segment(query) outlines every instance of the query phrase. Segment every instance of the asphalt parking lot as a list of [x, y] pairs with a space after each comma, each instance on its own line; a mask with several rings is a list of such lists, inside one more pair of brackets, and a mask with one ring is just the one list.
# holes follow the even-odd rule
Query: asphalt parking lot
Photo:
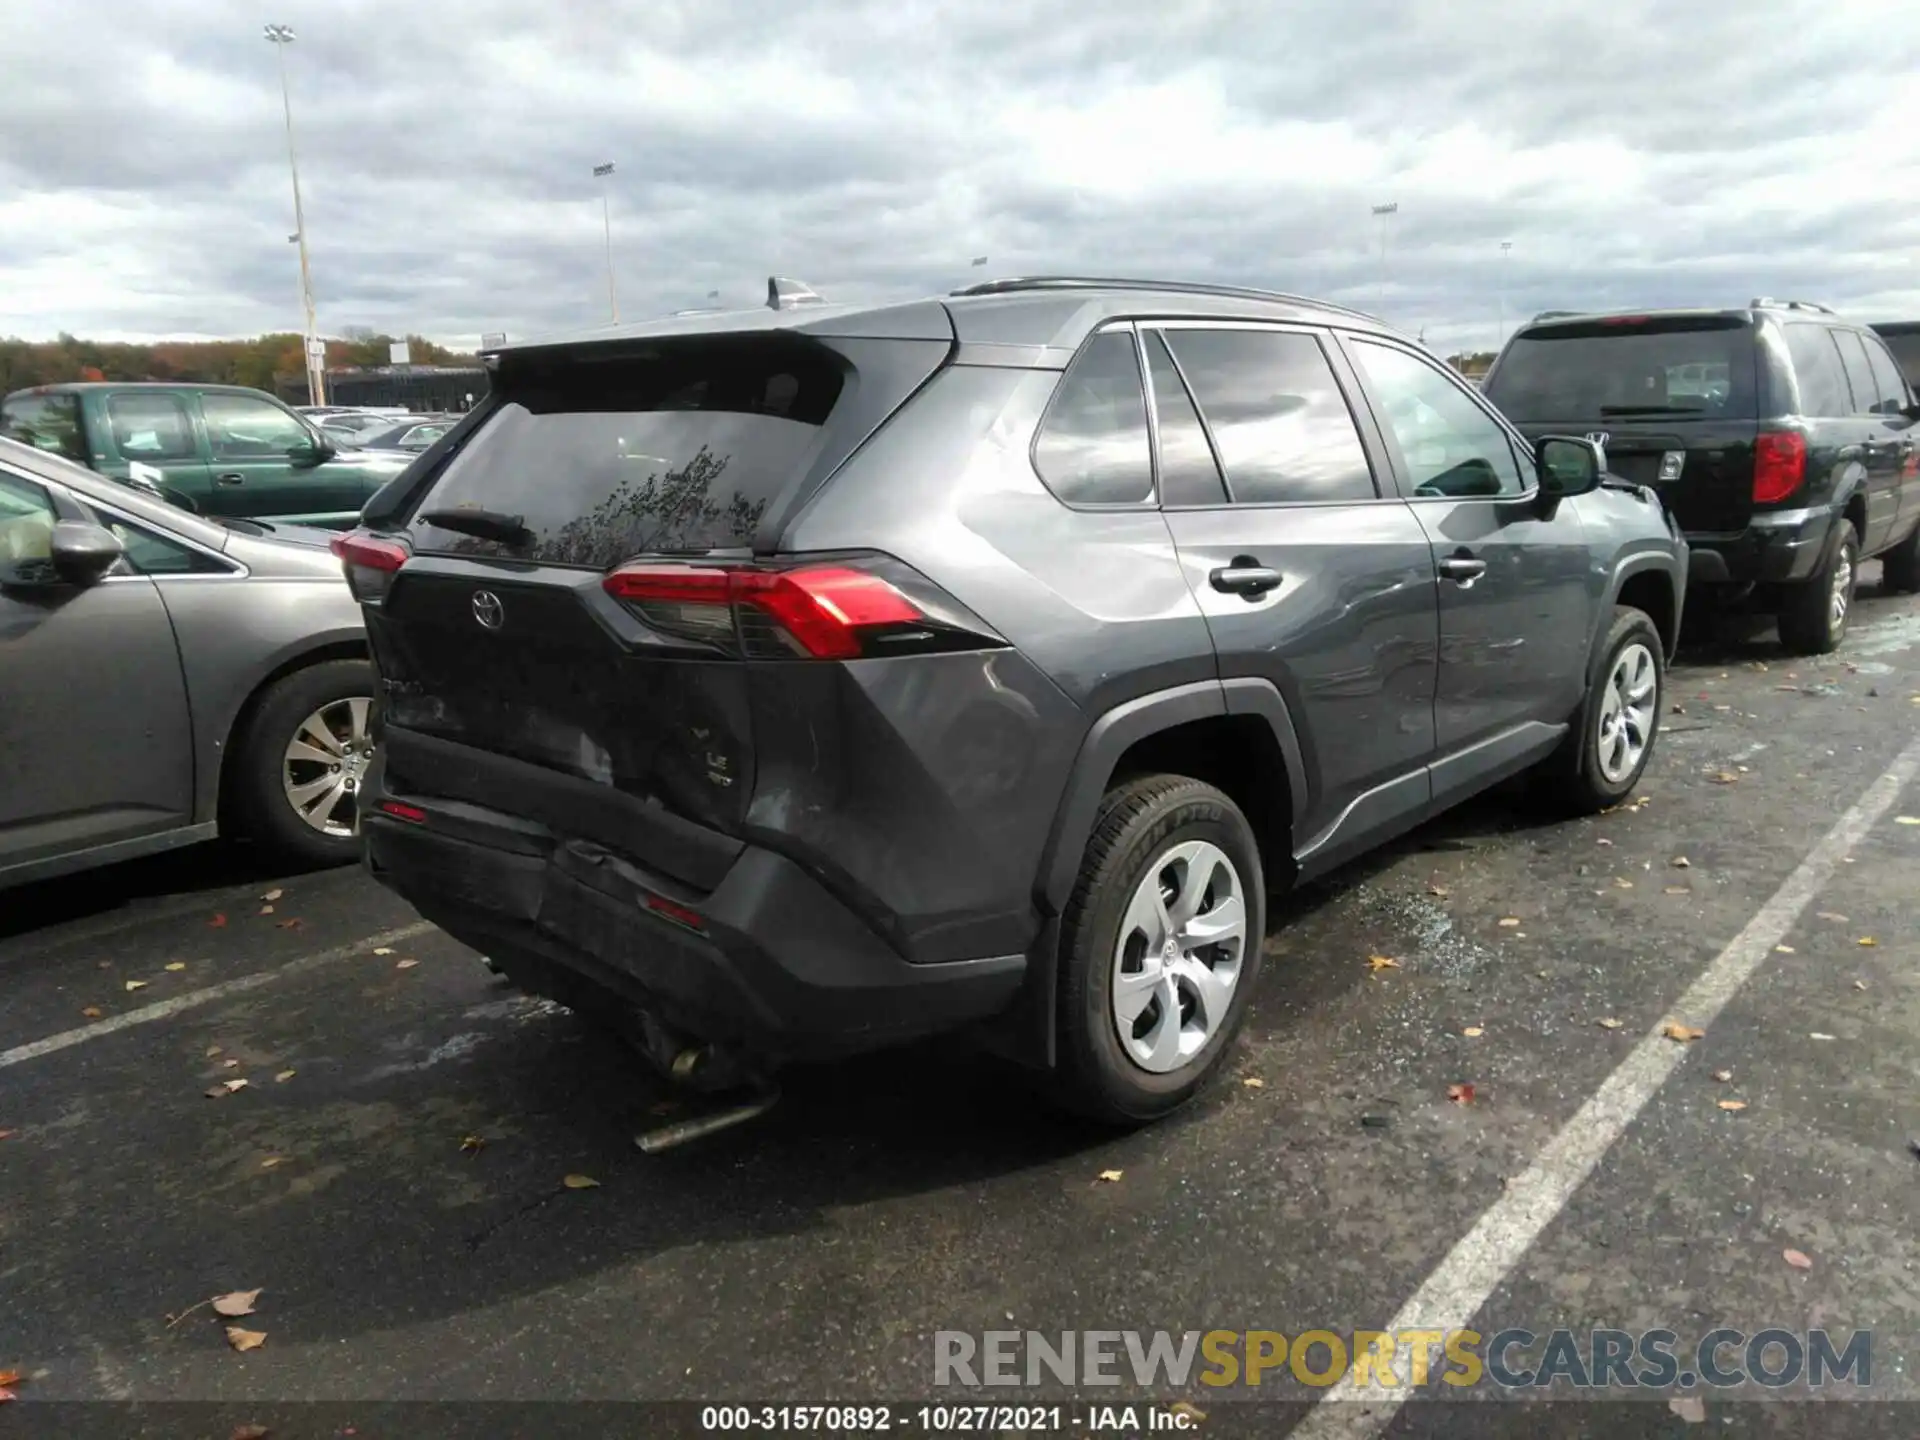
[[[22, 1401], [206, 1402], [190, 1423], [258, 1421], [280, 1434], [382, 1434], [381, 1402], [930, 1399], [935, 1330], [1399, 1328], [1423, 1315], [1472, 1328], [1872, 1329], [1874, 1393], [1920, 1401], [1920, 968], [1920, 782], [1920, 600], [1880, 594], [1870, 565], [1853, 636], [1835, 657], [1790, 660], [1763, 624], [1697, 625], [1673, 676], [1661, 744], [1637, 804], [1587, 822], [1547, 824], [1506, 794], [1485, 798], [1279, 907], [1257, 1005], [1226, 1081], [1175, 1122], [1118, 1139], [1055, 1120], [1014, 1076], [954, 1045], [793, 1074], [780, 1107], [747, 1127], [656, 1156], [632, 1143], [668, 1113], [664, 1091], [562, 1010], [520, 997], [356, 870], [286, 877], [251, 872], [243, 855], [204, 849], [0, 896], [0, 1368], [23, 1371]], [[1534, 1435], [1585, 1423], [1583, 1407], [1540, 1401], [1417, 1411], [1326, 1405], [1301, 1433]], [[1787, 1433], [1813, 1406], [1734, 1407], [1705, 1396], [1712, 1433]], [[257, 1287], [258, 1349], [236, 1353], [205, 1299]], [[1685, 1434], [1664, 1398], [1612, 1409], [1596, 1434]], [[65, 1411], [68, 1434], [111, 1413], [109, 1433], [173, 1433], [164, 1407]], [[537, 1433], [610, 1433], [602, 1421], [552, 1408]], [[1670, 1020], [1705, 1031], [1689, 1043], [1658, 1034]]]

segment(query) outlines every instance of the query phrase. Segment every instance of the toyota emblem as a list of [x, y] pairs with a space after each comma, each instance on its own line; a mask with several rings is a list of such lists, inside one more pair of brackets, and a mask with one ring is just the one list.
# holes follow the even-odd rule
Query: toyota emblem
[[499, 597], [489, 590], [479, 590], [473, 593], [471, 601], [472, 612], [476, 621], [481, 627], [491, 630], [499, 630], [504, 622], [504, 607]]

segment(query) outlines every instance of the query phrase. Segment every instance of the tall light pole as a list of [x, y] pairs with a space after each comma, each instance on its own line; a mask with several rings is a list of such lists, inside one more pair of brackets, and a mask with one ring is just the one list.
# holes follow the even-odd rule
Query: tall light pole
[[613, 161], [593, 166], [593, 175], [602, 181], [601, 190], [603, 205], [603, 225], [605, 237], [607, 276], [611, 317], [614, 324], [619, 320], [610, 225], [610, 201], [606, 179], [614, 173], [615, 167]]
[[1388, 233], [1391, 216], [1397, 215], [1399, 207], [1397, 202], [1373, 205], [1372, 212], [1379, 222], [1380, 230], [1380, 252], [1379, 309], [1384, 309], [1387, 280]]
[[303, 350], [310, 404], [318, 406], [325, 403], [324, 353], [316, 354], [318, 340], [301, 194], [298, 176], [296, 150], [284, 49], [296, 40], [293, 27], [282, 24], [269, 24], [264, 27], [264, 37], [275, 46], [283, 95], [283, 102], [296, 220], [295, 238], [299, 249], [302, 297], [305, 319]]
[[1508, 277], [1508, 260], [1512, 246], [1511, 240], [1499, 242], [1502, 257], [1499, 287], [1499, 332], [1495, 349], [1496, 356], [1504, 344], [1507, 332], [1505, 308]]

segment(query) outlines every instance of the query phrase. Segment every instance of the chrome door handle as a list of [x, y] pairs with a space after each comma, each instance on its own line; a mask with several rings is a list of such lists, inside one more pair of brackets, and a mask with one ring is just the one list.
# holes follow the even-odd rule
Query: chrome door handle
[[1481, 576], [1487, 570], [1487, 561], [1469, 556], [1458, 555], [1445, 558], [1439, 562], [1437, 568], [1440, 576], [1465, 586]]
[[246, 476], [239, 473], [225, 473], [215, 477], [216, 484], [227, 486], [235, 486], [244, 484]]
[[1237, 557], [1232, 565], [1212, 570], [1209, 575], [1210, 584], [1218, 591], [1236, 594], [1251, 599], [1276, 588], [1283, 582], [1283, 576], [1276, 570], [1253, 563], [1249, 557]]

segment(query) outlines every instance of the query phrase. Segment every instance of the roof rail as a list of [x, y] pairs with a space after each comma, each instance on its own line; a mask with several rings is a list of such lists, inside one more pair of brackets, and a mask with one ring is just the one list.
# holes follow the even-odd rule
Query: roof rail
[[1575, 316], [1585, 312], [1569, 310], [1551, 309], [1536, 313], [1528, 323], [1537, 323], [1545, 320]]
[[1202, 283], [1093, 277], [1039, 276], [986, 281], [949, 292], [954, 297], [986, 296], [1033, 291], [1064, 291], [1090, 289], [1123, 289], [1175, 294], [1193, 294], [1294, 304], [1334, 312], [1377, 323], [1376, 317], [1337, 303], [1290, 293], [1255, 288]]
[[1828, 315], [1833, 315], [1838, 313], [1830, 307], [1813, 302], [1796, 300], [1780, 300], [1769, 297], [1755, 297], [1750, 302], [1749, 308], [1783, 308], [1791, 310], [1799, 310]]

